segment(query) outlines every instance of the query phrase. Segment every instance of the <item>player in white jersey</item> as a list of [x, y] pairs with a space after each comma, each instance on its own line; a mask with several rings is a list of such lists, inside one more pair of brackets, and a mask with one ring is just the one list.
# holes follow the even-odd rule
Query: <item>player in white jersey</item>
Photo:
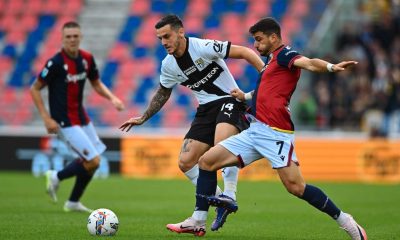
[[[264, 63], [256, 53], [247, 47], [233, 45], [229, 42], [185, 37], [185, 33], [182, 22], [176, 15], [166, 15], [155, 26], [157, 35], [168, 54], [162, 62], [160, 81], [160, 86], [151, 101], [147, 109], [142, 116], [132, 118], [121, 125], [120, 130], [129, 131], [134, 125], [141, 125], [161, 109], [170, 97], [173, 87], [179, 84], [191, 89], [199, 102], [199, 106], [191, 126], [184, 139], [179, 160], [179, 168], [196, 186], [199, 173], [198, 158], [215, 144], [228, 137], [237, 134], [249, 126], [244, 116], [245, 105], [229, 95], [230, 91], [238, 87], [223, 59], [228, 58], [244, 59], [251, 64], [259, 71], [263, 68]], [[236, 194], [238, 171], [237, 167], [224, 168], [223, 174], [224, 180], [224, 191], [222, 195], [216, 192], [217, 197], [236, 199]], [[222, 208], [217, 210], [217, 217], [214, 222], [211, 229], [216, 230], [220, 228], [225, 221], [227, 215]], [[190, 229], [183, 230], [190, 231]]]

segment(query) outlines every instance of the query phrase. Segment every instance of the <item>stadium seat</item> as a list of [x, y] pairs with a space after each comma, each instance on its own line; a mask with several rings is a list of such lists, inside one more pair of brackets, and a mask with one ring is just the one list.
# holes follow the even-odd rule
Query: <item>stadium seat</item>
[[149, 12], [151, 8], [151, 2], [146, 0], [134, 0], [136, 1], [132, 1], [131, 6], [130, 12], [132, 15], [139, 16], [146, 16]]

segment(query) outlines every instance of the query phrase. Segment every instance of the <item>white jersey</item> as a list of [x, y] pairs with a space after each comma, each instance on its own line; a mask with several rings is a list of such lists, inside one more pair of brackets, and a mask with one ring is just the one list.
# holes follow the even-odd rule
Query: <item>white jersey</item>
[[187, 38], [187, 46], [185, 52], [181, 57], [177, 58], [172, 55], [167, 55], [162, 62], [161, 70], [160, 83], [164, 88], [173, 88], [177, 83], [187, 87], [192, 90], [200, 104], [204, 104], [215, 100], [229, 96], [231, 90], [238, 87], [224, 60], [229, 54], [230, 47], [231, 43], [205, 39], [191, 38]]

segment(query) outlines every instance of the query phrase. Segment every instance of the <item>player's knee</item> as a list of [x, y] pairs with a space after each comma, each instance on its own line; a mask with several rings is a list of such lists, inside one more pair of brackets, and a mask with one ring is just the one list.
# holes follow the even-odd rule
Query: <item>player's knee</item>
[[186, 172], [193, 168], [194, 164], [190, 163], [191, 162], [184, 161], [181, 159], [179, 159], [178, 166], [181, 171], [185, 173]]
[[287, 191], [292, 194], [298, 197], [301, 197], [303, 195], [304, 191], [304, 186], [301, 185], [303, 184], [299, 184], [295, 182], [290, 182], [286, 184], [285, 184]]
[[202, 156], [201, 156], [199, 160], [199, 168], [200, 168], [207, 171], [216, 171], [217, 169], [216, 170], [216, 165], [214, 164], [213, 163], [209, 158], [208, 159], [206, 154]]

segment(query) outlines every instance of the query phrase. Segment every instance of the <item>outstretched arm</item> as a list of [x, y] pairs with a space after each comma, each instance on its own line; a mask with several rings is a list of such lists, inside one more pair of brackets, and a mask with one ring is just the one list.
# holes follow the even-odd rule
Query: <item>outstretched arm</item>
[[333, 64], [321, 59], [315, 58], [311, 59], [303, 56], [299, 58], [295, 60], [294, 59], [293, 65], [299, 68], [305, 69], [314, 72], [336, 72], [343, 71], [348, 67], [358, 64], [358, 62], [354, 61], [343, 61], [339, 63], [335, 64]]
[[57, 133], [59, 128], [58, 123], [52, 118], [51, 117], [49, 113], [45, 107], [40, 91], [46, 86], [44, 83], [37, 79], [36, 79], [34, 83], [32, 85], [30, 89], [31, 95], [34, 103], [43, 121], [48, 133]]
[[133, 126], [142, 124], [150, 118], [155, 114], [162, 108], [169, 98], [171, 94], [172, 90], [172, 88], [165, 88], [160, 86], [157, 91], [156, 93], [153, 97], [148, 107], [145, 112], [142, 116], [138, 117], [131, 118], [120, 126], [119, 128], [121, 131], [125, 131], [125, 129], [127, 133]]
[[256, 68], [259, 73], [263, 68], [265, 64], [264, 63], [260, 57], [252, 50], [249, 48], [242, 46], [235, 45], [231, 45], [231, 47], [229, 53], [229, 58], [241, 59], [245, 59], [245, 60]]
[[108, 87], [103, 84], [98, 78], [97, 80], [91, 81], [90, 81], [93, 88], [98, 94], [111, 101], [111, 102], [117, 110], [121, 111], [124, 110], [125, 107], [121, 100], [113, 94], [111, 92], [108, 88]]

